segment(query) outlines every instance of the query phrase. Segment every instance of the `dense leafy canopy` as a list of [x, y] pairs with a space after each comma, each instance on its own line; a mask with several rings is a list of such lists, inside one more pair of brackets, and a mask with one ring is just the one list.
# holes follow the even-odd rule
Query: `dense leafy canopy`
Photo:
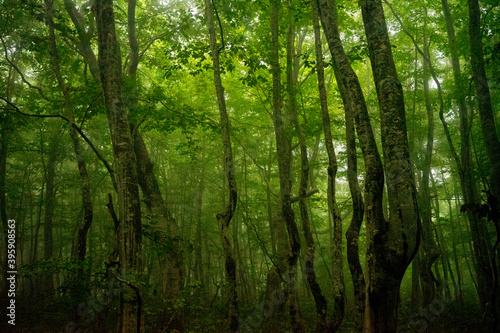
[[[102, 88], [85, 51], [84, 39], [98, 59], [98, 35], [92, 1], [52, 0], [57, 59], [73, 105], [74, 121], [69, 121], [65, 96], [54, 70], [46, 4], [38, 0], [5, 0], [0, 3], [0, 149], [0, 208], [2, 215], [2, 235], [7, 234], [6, 219], [16, 221], [17, 270], [16, 325], [18, 329], [38, 331], [115, 330], [120, 313], [120, 289], [140, 285], [144, 331], [167, 330], [173, 318], [181, 318], [185, 332], [217, 332], [229, 330], [224, 251], [216, 216], [228, 203], [224, 153], [204, 2], [188, 0], [137, 0], [135, 30], [140, 53], [136, 76], [125, 75], [131, 58], [128, 27], [128, 1], [112, 1], [123, 70], [122, 90], [132, 134], [141, 131], [170, 221], [178, 228], [176, 236], [160, 222], [158, 211], [146, 208], [148, 198], [141, 192], [142, 226], [142, 268], [138, 276], [113, 278], [116, 243], [115, 227], [109, 208], [109, 192], [118, 213], [118, 195], [104, 162], [117, 169]], [[420, 207], [425, 174], [429, 174], [427, 201], [430, 211], [430, 227], [440, 256], [430, 267], [438, 292], [426, 304], [425, 289], [415, 262], [406, 270], [401, 287], [399, 326], [402, 331], [461, 331], [490, 327], [493, 319], [478, 299], [478, 265], [474, 237], [482, 237], [488, 250], [488, 265], [498, 265], [497, 233], [493, 209], [489, 215], [490, 161], [482, 128], [470, 59], [469, 14], [466, 0], [448, 1], [456, 36], [455, 51], [459, 58], [463, 91], [457, 92], [445, 19], [440, 1], [394, 1], [384, 7], [395, 65], [405, 95], [407, 136]], [[279, 213], [280, 183], [273, 117], [273, 83], [269, 1], [214, 0], [222, 84], [231, 126], [230, 133], [238, 200], [229, 230], [236, 262], [240, 320], [245, 329], [257, 331], [274, 329], [268, 318], [284, 311], [285, 302], [265, 304], [271, 269], [279, 256], [279, 234], [273, 221]], [[289, 115], [290, 97], [286, 89], [287, 26], [294, 23], [297, 119], [305, 138], [309, 161], [308, 191], [318, 189], [306, 199], [315, 247], [315, 273], [328, 302], [334, 304], [333, 222], [328, 205], [328, 155], [324, 141], [310, 1], [290, 1], [296, 9], [287, 17], [288, 1], [280, 1], [279, 48], [284, 116], [291, 139], [291, 193], [298, 198], [302, 168], [298, 132]], [[360, 7], [357, 2], [338, 0], [337, 5], [341, 41], [362, 88], [380, 153], [382, 145], [379, 107]], [[346, 120], [327, 42], [323, 40], [326, 86], [333, 143], [337, 158], [336, 201], [345, 232], [354, 211], [347, 175]], [[493, 0], [480, 1], [483, 53], [497, 136], [500, 132], [500, 6]], [[81, 197], [81, 176], [69, 132], [77, 126], [82, 158], [87, 166], [94, 217], [86, 239], [86, 258], [78, 262], [73, 255], [84, 210]], [[464, 94], [467, 111], [471, 178], [479, 196], [479, 207], [464, 205], [463, 178], [450, 148], [451, 143], [459, 153], [464, 141], [458, 94]], [[316, 331], [315, 303], [306, 280], [303, 245], [298, 267], [298, 298], [305, 331]], [[170, 274], [162, 274], [162, 253], [182, 256], [182, 291], [174, 298], [166, 298], [162, 287]], [[341, 332], [352, 332], [355, 323], [352, 311], [353, 286], [347, 260], [342, 261], [347, 301]], [[434, 119], [432, 158], [427, 172], [428, 118], [423, 80], [429, 81], [428, 95]], [[441, 88], [424, 69], [425, 60], [416, 48], [424, 49], [424, 38], [429, 51], [429, 62]], [[359, 233], [359, 257], [364, 268], [367, 237], [364, 225]], [[362, 188], [367, 175], [358, 142], [358, 178]], [[484, 211], [476, 221], [481, 227], [478, 235], [471, 230], [469, 210]], [[79, 14], [80, 27], [76, 26], [68, 12], [67, 3]], [[301, 226], [298, 199], [292, 203], [297, 223]], [[447, 134], [438, 115], [441, 95]], [[1, 240], [2, 268], [6, 259], [6, 236]], [[284, 319], [275, 330], [284, 331], [291, 329]], [[345, 235], [341, 244], [345, 256]], [[389, 209], [386, 196], [383, 209]], [[301, 230], [301, 243], [307, 244]], [[76, 284], [83, 291], [74, 293]], [[81, 273], [85, 279], [75, 282]]]

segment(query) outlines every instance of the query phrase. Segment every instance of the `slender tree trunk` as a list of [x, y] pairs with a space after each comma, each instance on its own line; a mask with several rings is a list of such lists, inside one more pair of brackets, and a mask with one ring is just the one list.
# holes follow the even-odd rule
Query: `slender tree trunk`
[[486, 73], [485, 69], [483, 51], [481, 27], [481, 15], [478, 0], [468, 0], [469, 12], [469, 35], [471, 55], [471, 61], [473, 76], [476, 88], [476, 92], [482, 129], [490, 163], [490, 173], [491, 195], [488, 199], [492, 201], [489, 203], [494, 214], [492, 218], [495, 223], [499, 223], [500, 215], [500, 142], [498, 137]]
[[[328, 324], [328, 329], [334, 332], [338, 330], [344, 318], [345, 306], [345, 296], [343, 274], [342, 245], [341, 247], [342, 235], [342, 223], [338, 209], [335, 196], [335, 182], [337, 170], [337, 162], [332, 139], [330, 119], [328, 109], [326, 90], [324, 80], [324, 67], [319, 22], [320, 15], [318, 5], [315, 0], [312, 3], [314, 28], [318, 83], [323, 129], [328, 156], [328, 166], [327, 170], [328, 176], [327, 196], [329, 213], [333, 218], [334, 247], [332, 255], [334, 259], [334, 270], [333, 275], [335, 299], [333, 321]], [[358, 269], [361, 269], [357, 248], [357, 234], [362, 220], [363, 210], [361, 195], [357, 181], [357, 175], [354, 175], [356, 184], [352, 183], [353, 164], [349, 164], [348, 169], [350, 186], [357, 186], [358, 192], [353, 194], [354, 210], [353, 221], [361, 216], [361, 221], [357, 220], [350, 228], [348, 233], [348, 257], [350, 269], [354, 269], [353, 279], [355, 296], [355, 320], [358, 327], [360, 323], [358, 314], [361, 306], [361, 312], [364, 312], [364, 285], [360, 278]], [[351, 122], [345, 126], [352, 126], [352, 136], [347, 139], [354, 139], [354, 120], [353, 115], [349, 114], [349, 120], [346, 113], [346, 123]], [[348, 143], [348, 163], [352, 163], [352, 146]], [[320, 309], [316, 300], [318, 315]], [[323, 308], [326, 313], [326, 301]], [[354, 173], [356, 173], [356, 165], [354, 165]], [[354, 151], [354, 162], [356, 158]], [[357, 213], [356, 209], [361, 209]]]
[[280, 202], [281, 214], [287, 229], [289, 240], [290, 248], [287, 260], [288, 266], [287, 273], [285, 278], [287, 283], [287, 302], [289, 309], [292, 328], [293, 332], [302, 332], [302, 324], [297, 303], [297, 264], [301, 245], [294, 214], [291, 203], [291, 134], [289, 124], [285, 122], [282, 113], [281, 81], [279, 55], [279, 16], [281, 0], [271, 0], [270, 9], [271, 49], [270, 59], [273, 82], [273, 117], [276, 139], [276, 143], [280, 184]]
[[355, 139], [354, 115], [346, 112], [345, 117], [346, 121], [347, 161], [347, 174], [353, 205], [353, 213], [350, 224], [346, 233], [347, 245], [347, 258], [352, 278], [354, 290], [354, 312], [355, 328], [357, 332], [363, 331], [364, 324], [365, 302], [365, 280], [362, 267], [359, 256], [359, 248], [358, 243], [360, 230], [362, 225], [364, 212], [364, 204], [362, 194], [358, 180], [357, 167], [357, 155]]
[[400, 283], [405, 271], [417, 252], [420, 240], [420, 224], [413, 173], [409, 156], [403, 92], [395, 67], [381, 0], [361, 0], [361, 7], [374, 79], [378, 97], [381, 117], [382, 139], [389, 205], [389, 222], [379, 221], [368, 234], [369, 250], [368, 255], [368, 265], [367, 308], [365, 327], [366, 332], [396, 332]]
[[498, 316], [498, 308], [500, 304], [498, 300], [499, 281], [497, 269], [496, 254], [500, 241], [500, 143], [495, 122], [489, 88], [485, 69], [483, 52], [481, 22], [481, 14], [478, 0], [468, 0], [469, 16], [469, 35], [471, 55], [471, 65], [476, 89], [476, 93], [479, 110], [481, 125], [490, 164], [490, 189], [487, 193], [487, 199], [491, 210], [488, 219], [494, 223], [497, 231], [497, 241], [493, 248], [491, 263], [493, 278], [493, 289], [491, 297], [491, 303], [493, 315], [495, 323], [495, 330], [500, 332], [500, 319]]
[[[134, 151], [134, 146], [121, 89], [122, 79], [120, 46], [117, 40], [114, 22], [113, 0], [96, 0], [94, 8], [97, 22], [99, 59], [100, 80], [107, 112], [115, 161], [118, 191], [119, 220], [118, 235], [120, 266], [120, 273], [130, 276], [135, 276], [141, 272], [141, 265], [142, 257], [141, 253], [142, 229], [136, 157]], [[134, 294], [132, 297], [121, 297], [121, 311], [118, 326], [118, 330], [122, 332], [137, 332], [141, 330], [141, 318], [142, 312], [140, 295], [137, 299]]]
[[240, 331], [239, 323], [238, 319], [239, 315], [237, 285], [236, 266], [235, 256], [231, 243], [229, 226], [235, 211], [237, 203], [237, 192], [234, 163], [230, 135], [230, 124], [225, 102], [224, 89], [222, 85], [219, 58], [219, 52], [225, 46], [223, 45], [218, 49], [213, 14], [213, 9], [211, 0], [205, 0], [206, 12], [211, 48], [215, 85], [219, 107], [220, 121], [224, 154], [224, 169], [228, 184], [229, 200], [223, 212], [217, 214], [217, 218], [221, 234], [225, 263], [226, 276], [229, 287], [229, 312], [230, 332], [236, 332]]
[[[422, 240], [419, 254], [420, 258], [418, 262], [421, 264], [420, 271], [420, 279], [424, 303], [424, 306], [428, 306], [433, 300], [436, 295], [438, 284], [436, 279], [432, 271], [432, 265], [439, 256], [439, 250], [436, 245], [432, 223], [430, 184], [430, 178], [432, 159], [434, 135], [434, 115], [429, 90], [429, 81], [430, 77], [429, 70], [429, 62], [424, 60], [423, 63], [423, 85], [425, 105], [427, 113], [427, 141], [423, 164], [423, 172], [420, 189], [420, 212], [422, 219]], [[424, 23], [423, 50], [425, 57], [430, 58], [428, 40], [426, 32], [426, 23]], [[425, 16], [428, 10], [425, 8]]]
[[[80, 185], [83, 213], [83, 219], [77, 224], [77, 235], [73, 249], [72, 257], [76, 262], [80, 264], [85, 260], [87, 248], [87, 234], [93, 219], [93, 208], [91, 196], [90, 181], [81, 148], [79, 135], [75, 129], [75, 119], [72, 100], [68, 86], [62, 75], [61, 68], [57, 51], [55, 30], [54, 26], [53, 15], [52, 0], [46, 0], [45, 4], [47, 19], [47, 23], [49, 30], [49, 51], [51, 58], [52, 68], [64, 97], [66, 114], [71, 126], [69, 130], [80, 176]], [[73, 298], [77, 300], [87, 296], [86, 287], [85, 288], [86, 272], [82, 267], [78, 267], [75, 283], [72, 287], [73, 289]]]
[[470, 122], [465, 99], [465, 86], [462, 78], [453, 23], [447, 0], [442, 0], [443, 13], [445, 18], [455, 86], [455, 94], [458, 105], [460, 120], [460, 127], [461, 145], [460, 158], [456, 157], [455, 158], [460, 175], [464, 204], [461, 209], [467, 212], [470, 227], [474, 250], [474, 256], [477, 263], [476, 267], [478, 286], [478, 293], [481, 305], [485, 311], [491, 303], [491, 292], [494, 288], [493, 274], [489, 259], [488, 248], [483, 236], [485, 233], [485, 226], [474, 208], [480, 206], [480, 195], [475, 181], [472, 174], [472, 156], [470, 146]]
[[[306, 252], [304, 255], [305, 269], [305, 273], [308, 284], [316, 304], [317, 320], [317, 324], [316, 328], [317, 332], [327, 332], [328, 328], [327, 317], [327, 302], [317, 281], [314, 265], [315, 247], [314, 240], [311, 229], [310, 222], [306, 200], [306, 195], [309, 184], [309, 162], [307, 152], [306, 140], [298, 119], [296, 100], [296, 79], [293, 66], [295, 58], [294, 50], [295, 30], [293, 19], [292, 5], [289, 5], [289, 17], [287, 39], [287, 90], [290, 110], [299, 142], [301, 158], [301, 175], [299, 191], [299, 207], [302, 223], [303, 231], [306, 243]], [[324, 97], [326, 98], [326, 92]]]

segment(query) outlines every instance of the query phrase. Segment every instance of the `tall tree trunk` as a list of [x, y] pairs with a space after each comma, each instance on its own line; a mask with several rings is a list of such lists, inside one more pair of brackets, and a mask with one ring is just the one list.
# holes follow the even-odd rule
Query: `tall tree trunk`
[[[167, 207], [162, 195], [154, 170], [153, 164], [141, 133], [136, 123], [130, 122], [130, 129], [134, 142], [134, 149], [137, 159], [138, 181], [143, 194], [148, 212], [157, 217], [157, 223], [153, 230], [165, 233], [167, 237], [166, 242], [169, 244], [158, 253], [162, 278], [162, 294], [170, 303], [172, 307], [180, 296], [183, 282], [183, 269], [182, 246], [176, 221]], [[128, 21], [127, 26], [129, 45], [129, 51], [127, 71], [127, 75], [131, 80], [132, 84], [128, 94], [128, 110], [135, 110], [137, 106], [138, 82], [136, 76], [139, 59], [139, 49], [136, 34], [136, 20], [135, 16], [136, 8], [136, 0], [129, 0], [128, 5]], [[168, 329], [182, 331], [184, 327], [183, 311], [177, 311], [167, 314]]]
[[[420, 212], [422, 219], [422, 241], [420, 245], [419, 260], [417, 261], [419, 265], [420, 281], [422, 290], [424, 305], [428, 306], [435, 297], [438, 285], [437, 281], [432, 271], [432, 265], [439, 256], [439, 250], [436, 245], [432, 223], [430, 184], [430, 178], [434, 136], [434, 116], [429, 89], [429, 82], [430, 76], [429, 71], [430, 63], [424, 59], [423, 62], [423, 85], [425, 106], [427, 114], [427, 140], [422, 169], [423, 171], [420, 189]], [[428, 40], [426, 32], [426, 21], [424, 24], [423, 51], [426, 58], [430, 59]], [[425, 8], [425, 16], [428, 10]]]
[[[319, 9], [316, 1], [312, 1], [313, 15], [313, 21], [315, 37], [315, 45], [317, 68], [318, 83], [323, 129], [328, 157], [328, 165], [327, 169], [328, 179], [327, 196], [329, 213], [333, 218], [334, 226], [333, 263], [334, 301], [334, 311], [333, 320], [328, 326], [329, 331], [337, 332], [343, 320], [345, 309], [345, 297], [343, 273], [342, 236], [342, 223], [336, 202], [335, 191], [335, 182], [337, 170], [337, 163], [331, 131], [331, 125], [328, 110], [327, 97], [324, 79], [324, 66], [319, 21]], [[361, 267], [359, 261], [357, 242], [357, 234], [362, 220], [363, 212], [361, 193], [357, 179], [357, 175], [355, 175], [355, 185], [352, 181], [352, 172], [356, 173], [356, 165], [352, 165], [352, 148], [349, 144], [354, 142], [348, 142], [348, 159], [349, 167], [348, 173], [350, 188], [356, 190], [356, 184], [358, 192], [353, 193], [353, 200], [354, 210], [353, 221], [356, 220], [350, 227], [348, 234], [348, 253], [349, 267], [353, 273], [353, 278], [355, 297], [355, 320], [357, 325], [362, 324], [358, 315], [361, 307], [361, 312], [364, 311], [364, 284], [359, 278], [363, 279], [361, 270], [361, 276], [357, 275], [360, 271]], [[349, 120], [346, 113], [346, 126], [352, 126], [351, 131], [348, 133], [353, 135], [347, 139], [354, 139], [354, 119], [352, 114], [349, 114]], [[319, 305], [316, 300], [318, 315], [319, 315]], [[323, 309], [326, 311], [326, 301]], [[356, 158], [354, 150], [354, 162]], [[361, 220], [357, 219], [361, 216]], [[361, 211], [356, 212], [357, 209]]]
[[494, 213], [492, 217], [495, 223], [499, 223], [500, 215], [500, 141], [498, 137], [486, 73], [485, 69], [483, 52], [482, 37], [480, 22], [481, 18], [478, 0], [468, 0], [469, 10], [469, 33], [471, 56], [471, 61], [473, 76], [476, 88], [476, 92], [482, 129], [490, 163], [490, 179], [491, 189], [490, 206]]
[[273, 119], [275, 131], [280, 185], [280, 198], [281, 214], [287, 229], [289, 240], [290, 248], [287, 260], [288, 266], [287, 273], [285, 278], [287, 283], [287, 302], [289, 309], [292, 328], [293, 332], [302, 332], [302, 324], [297, 303], [297, 264], [301, 245], [294, 214], [291, 203], [291, 134], [289, 124], [284, 121], [282, 113], [281, 78], [280, 72], [279, 49], [279, 17], [281, 2], [280, 0], [271, 0], [270, 5], [271, 52], [270, 57], [271, 69], [273, 80]]
[[[131, 129], [133, 133], [134, 147], [140, 147], [141, 158], [137, 158], [137, 169], [144, 172], [138, 172], [140, 186], [144, 195], [150, 197], [145, 199], [151, 206], [146, 207], [152, 211], [157, 212], [160, 220], [157, 226], [160, 231], [166, 230], [170, 242], [175, 244], [171, 252], [167, 253], [159, 253], [160, 269], [165, 277], [162, 281], [162, 290], [164, 297], [169, 298], [173, 304], [179, 296], [182, 286], [183, 273], [182, 271], [183, 263], [181, 242], [178, 233], [177, 223], [167, 208], [160, 191], [152, 163], [147, 149], [143, 142], [139, 129], [132, 122]], [[65, 7], [78, 33], [79, 41], [78, 46], [89, 67], [94, 80], [100, 85], [101, 81], [97, 59], [92, 49], [91, 43], [92, 31], [91, 26], [87, 30], [83, 23], [84, 22], [82, 14], [75, 6], [72, 0], [64, 0]], [[130, 50], [129, 55], [129, 62], [127, 68], [127, 74], [133, 81], [132, 88], [129, 92], [131, 104], [127, 106], [132, 109], [136, 107], [137, 101], [135, 94], [137, 81], [135, 77], [139, 60], [138, 44], [135, 32], [135, 13], [136, 1], [128, 1], [128, 34]], [[182, 330], [183, 324], [182, 314], [178, 311], [176, 316], [170, 324], [170, 328]]]
[[[338, 28], [336, 0], [318, 0], [322, 24], [332, 56], [334, 71], [342, 98], [346, 115], [346, 131], [353, 126], [348, 120], [354, 118], [359, 141], [362, 150], [366, 171], [364, 201], [364, 205], [367, 227], [369, 234], [373, 235], [380, 225], [384, 225], [383, 203], [384, 173], [380, 156], [370, 122], [368, 111], [359, 81], [349, 62], [342, 45]], [[348, 242], [350, 248], [348, 258], [355, 271], [354, 275], [357, 276], [358, 288], [356, 295], [358, 309], [356, 314], [358, 327], [362, 327], [360, 315], [364, 312], [360, 308], [363, 291], [359, 288], [363, 288], [364, 282], [361, 278], [361, 266], [356, 265], [356, 234], [362, 219], [362, 215], [355, 216], [356, 220], [350, 229], [352, 237], [350, 235]], [[350, 186], [356, 194], [356, 176], [353, 170], [355, 161], [350, 151], [351, 167], [350, 176]], [[361, 208], [363, 204], [359, 195], [353, 195], [356, 201], [356, 205]], [[348, 146], [353, 144], [353, 135], [349, 134]], [[369, 262], [373, 262], [373, 254], [369, 253]], [[369, 275], [369, 279], [375, 278]]]
[[[47, 20], [47, 24], [49, 29], [49, 51], [51, 59], [52, 68], [64, 97], [66, 114], [71, 126], [69, 131], [80, 177], [80, 185], [83, 213], [83, 219], [77, 224], [77, 235], [73, 249], [72, 257], [76, 262], [80, 264], [85, 260], [87, 248], [87, 234], [93, 219], [93, 208], [91, 196], [90, 182], [85, 162], [82, 153], [79, 136], [74, 126], [76, 126], [72, 100], [68, 86], [62, 75], [58, 52], [57, 51], [55, 30], [54, 26], [52, 0], [46, 0], [45, 4]], [[86, 274], [83, 268], [79, 266], [73, 290], [75, 300], [86, 296], [85, 287]]]
[[487, 199], [491, 211], [488, 217], [495, 225], [497, 232], [497, 238], [496, 243], [493, 248], [491, 263], [493, 278], [493, 291], [491, 297], [491, 303], [495, 324], [495, 330], [500, 331], [500, 319], [497, 312], [500, 301], [498, 301], [499, 282], [497, 269], [496, 254], [500, 241], [500, 143], [495, 122], [488, 83], [485, 69], [483, 52], [481, 24], [481, 15], [478, 0], [468, 0], [469, 16], [469, 35], [471, 55], [471, 64], [476, 91], [482, 130], [487, 150], [490, 167], [490, 189], [487, 193]]
[[463, 210], [467, 211], [473, 244], [475, 261], [477, 262], [476, 269], [478, 285], [478, 294], [481, 305], [485, 311], [491, 302], [490, 292], [494, 289], [494, 284], [491, 265], [489, 259], [488, 248], [483, 236], [485, 233], [485, 226], [474, 208], [480, 205], [480, 195], [475, 181], [472, 174], [472, 162], [470, 136], [470, 125], [469, 116], [466, 105], [465, 92], [466, 91], [461, 73], [453, 22], [447, 0], [442, 0], [443, 13], [445, 18], [455, 86], [455, 94], [458, 105], [460, 121], [460, 127], [461, 145], [460, 158], [455, 157], [460, 176], [464, 203]]
[[[119, 220], [118, 235], [120, 266], [120, 273], [130, 276], [137, 276], [141, 271], [141, 253], [142, 229], [136, 157], [134, 151], [134, 146], [122, 93], [122, 79], [120, 47], [116, 35], [112, 0], [96, 0], [94, 8], [96, 16], [98, 39], [100, 80], [105, 102], [113, 147], [117, 180], [119, 211]], [[122, 296], [121, 301], [121, 311], [118, 326], [118, 330], [122, 332], [137, 332], [141, 330], [141, 317], [142, 313], [140, 296], [134, 301], [134, 295], [130, 297]]]
[[211, 48], [215, 85], [219, 109], [222, 138], [224, 154], [224, 169], [227, 179], [229, 196], [229, 200], [223, 212], [217, 214], [221, 236], [225, 262], [226, 277], [229, 287], [229, 312], [230, 332], [236, 332], [240, 331], [239, 323], [238, 319], [239, 315], [237, 287], [236, 262], [231, 243], [229, 226], [237, 205], [237, 192], [234, 163], [230, 135], [230, 124], [225, 102], [224, 89], [222, 85], [219, 58], [219, 52], [224, 46], [223, 44], [220, 49], [218, 48], [214, 24], [212, 0], [205, 0], [206, 12]]
[[400, 283], [405, 271], [417, 252], [420, 240], [420, 224], [413, 173], [409, 156], [403, 90], [398, 78], [394, 62], [381, 0], [361, 0], [361, 8], [372, 68], [380, 108], [382, 139], [389, 206], [389, 218], [387, 222], [379, 220], [377, 224], [371, 226], [368, 235], [368, 266], [367, 307], [365, 332], [396, 332]]
[[[296, 101], [296, 79], [293, 66], [296, 55], [294, 51], [295, 30], [293, 17], [292, 7], [290, 3], [289, 8], [289, 15], [287, 39], [287, 90], [289, 102], [289, 106], [299, 142], [301, 158], [301, 175], [299, 191], [299, 207], [302, 223], [303, 231], [307, 248], [304, 256], [305, 266], [305, 273], [309, 287], [314, 298], [316, 306], [317, 318], [316, 332], [327, 332], [329, 324], [326, 317], [327, 313], [327, 303], [316, 277], [314, 266], [315, 246], [310, 224], [308, 209], [306, 202], [306, 195], [309, 184], [309, 163], [307, 151], [306, 139], [299, 122]], [[323, 96], [326, 102], [326, 94], [323, 81]], [[318, 23], [316, 18], [315, 30], [319, 31]], [[317, 70], [323, 74], [323, 68]], [[328, 117], [328, 108], [326, 112]], [[331, 184], [329, 183], [329, 191]]]

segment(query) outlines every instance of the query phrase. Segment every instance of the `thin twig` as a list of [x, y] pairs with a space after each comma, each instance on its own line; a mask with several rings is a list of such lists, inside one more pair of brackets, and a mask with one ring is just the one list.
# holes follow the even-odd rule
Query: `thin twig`
[[220, 30], [221, 36], [221, 42], [222, 44], [220, 48], [219, 47], [219, 52], [225, 48], [224, 37], [222, 25], [218, 14], [217, 8], [215, 5], [215, 1], [213, 0], [211, 0], [213, 6], [218, 22]]

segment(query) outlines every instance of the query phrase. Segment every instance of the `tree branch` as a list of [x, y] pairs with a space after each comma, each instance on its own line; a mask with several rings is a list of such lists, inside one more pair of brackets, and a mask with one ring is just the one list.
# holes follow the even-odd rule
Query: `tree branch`
[[[309, 189], [311, 190], [307, 191], [304, 198], [307, 198], [319, 192], [319, 189], [315, 188], [313, 189]], [[299, 196], [295, 196], [290, 198], [291, 203], [294, 203], [298, 201], [299, 200]]]
[[39, 118], [57, 118], [61, 119], [70, 124], [80, 135], [87, 143], [94, 152], [98, 158], [102, 161], [108, 171], [109, 172], [114, 189], [117, 191], [117, 186], [114, 175], [114, 171], [106, 160], [103, 156], [97, 149], [93, 143], [90, 140], [76, 124], [71, 122], [68, 118], [58, 114], [54, 115], [43, 115], [29, 114], [22, 111], [14, 104], [9, 101], [3, 97], [0, 96], [0, 99], [7, 103], [11, 108], [11, 109], [24, 116]]
[[220, 30], [221, 36], [221, 42], [222, 44], [220, 48], [219, 47], [219, 52], [223, 49], [225, 48], [224, 38], [222, 25], [218, 14], [217, 8], [215, 5], [215, 1], [213, 0], [211, 0], [216, 16]]
[[48, 98], [46, 98], [41, 87], [36, 86], [32, 85], [29, 81], [27, 81], [24, 75], [20, 70], [8, 57], [8, 52], [7, 47], [3, 38], [0, 35], [0, 39], [2, 43], [4, 50], [5, 58], [9, 65], [17, 71], [21, 78], [23, 82], [29, 86], [30, 88], [35, 89], [37, 90], [43, 99], [50, 101]]

